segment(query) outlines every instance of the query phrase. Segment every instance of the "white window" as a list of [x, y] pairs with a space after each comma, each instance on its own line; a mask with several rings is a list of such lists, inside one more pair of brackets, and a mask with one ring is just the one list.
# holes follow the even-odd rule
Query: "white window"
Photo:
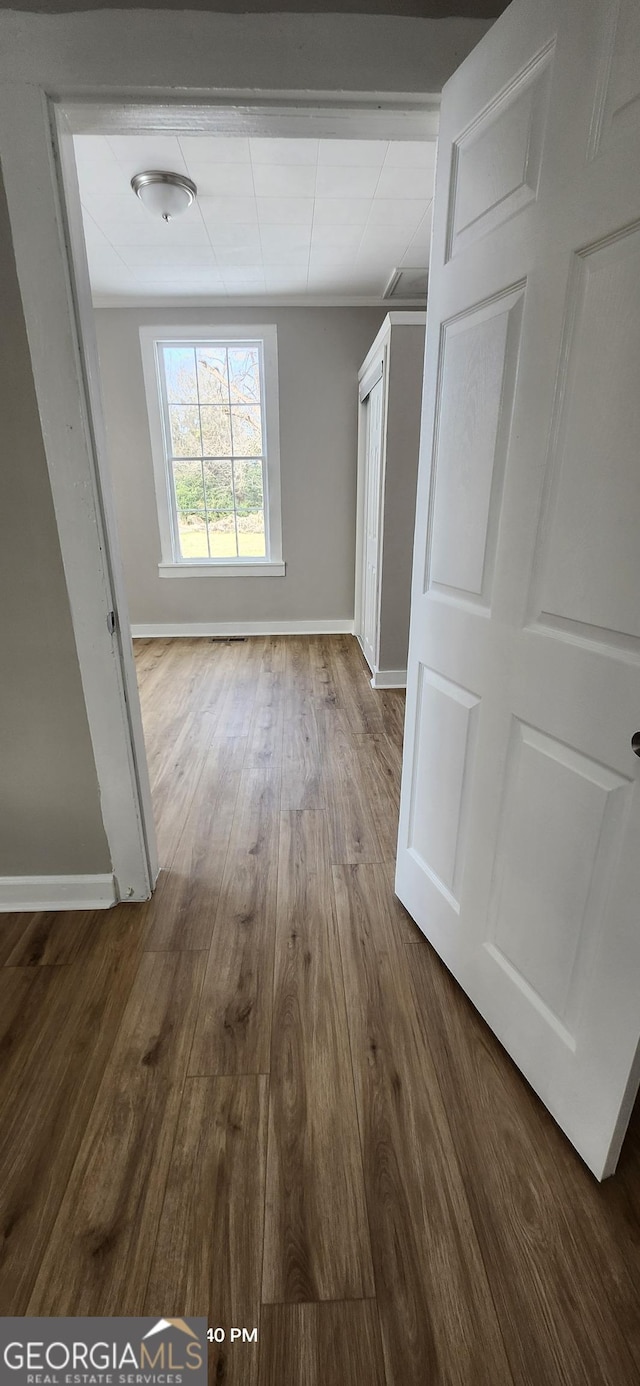
[[258, 327], [219, 327], [209, 332], [201, 328], [141, 328], [140, 333], [151, 437], [161, 544], [160, 576], [283, 576], [279, 462], [279, 426], [276, 328], [272, 325]]

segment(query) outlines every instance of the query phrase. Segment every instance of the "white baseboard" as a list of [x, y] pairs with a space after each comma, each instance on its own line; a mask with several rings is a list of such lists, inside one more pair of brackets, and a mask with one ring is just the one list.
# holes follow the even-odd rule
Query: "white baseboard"
[[407, 669], [399, 670], [377, 670], [373, 672], [371, 680], [372, 687], [376, 689], [401, 689], [406, 688], [407, 678]]
[[36, 876], [0, 877], [0, 912], [27, 912], [61, 910], [90, 910], [108, 908], [117, 901], [113, 875], [100, 875]]
[[311, 619], [307, 620], [278, 620], [184, 623], [132, 623], [131, 628], [132, 638], [162, 638], [212, 636], [225, 637], [272, 635], [353, 634], [353, 619], [322, 620]]

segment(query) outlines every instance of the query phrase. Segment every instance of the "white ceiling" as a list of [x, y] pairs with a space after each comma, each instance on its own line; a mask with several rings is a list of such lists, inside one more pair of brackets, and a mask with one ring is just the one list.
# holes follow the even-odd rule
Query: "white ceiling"
[[[436, 143], [413, 141], [200, 136], [74, 136], [92, 290], [96, 300], [234, 298], [255, 300], [261, 296], [370, 300], [380, 298], [395, 266], [427, 266]], [[149, 214], [128, 186], [134, 173], [154, 168], [186, 173], [199, 187], [195, 205], [169, 225]]]

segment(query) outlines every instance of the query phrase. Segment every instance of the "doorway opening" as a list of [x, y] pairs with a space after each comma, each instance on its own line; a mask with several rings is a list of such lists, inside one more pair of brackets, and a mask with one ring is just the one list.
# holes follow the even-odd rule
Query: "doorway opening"
[[[427, 262], [438, 112], [436, 100], [323, 103], [280, 98], [255, 107], [224, 101], [191, 108], [54, 103], [52, 109], [62, 177], [63, 211], [70, 250], [70, 278], [95, 464], [96, 499], [120, 687], [121, 736], [128, 741], [128, 769], [133, 811], [139, 825], [139, 870], [121, 896], [146, 898], [164, 861], [156, 851], [151, 789], [130, 637], [144, 639], [252, 635], [353, 633], [357, 371], [384, 317], [390, 266]], [[169, 224], [140, 204], [131, 181], [153, 167], [184, 178], [196, 189], [193, 205]], [[124, 851], [122, 819], [115, 819], [109, 836], [115, 860]], [[105, 684], [95, 691], [94, 720], [105, 725]], [[84, 602], [77, 564], [69, 574], [71, 601]], [[142, 660], [147, 681], [155, 658], [149, 650]], [[423, 300], [409, 297], [401, 308], [415, 312]]]

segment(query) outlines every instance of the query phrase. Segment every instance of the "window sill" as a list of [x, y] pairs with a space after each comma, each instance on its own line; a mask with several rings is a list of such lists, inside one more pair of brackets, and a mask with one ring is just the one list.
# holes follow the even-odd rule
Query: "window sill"
[[264, 559], [251, 559], [232, 562], [190, 563], [159, 563], [158, 568], [160, 578], [186, 578], [219, 577], [233, 578], [248, 577], [281, 577], [285, 575], [286, 566], [284, 562]]

